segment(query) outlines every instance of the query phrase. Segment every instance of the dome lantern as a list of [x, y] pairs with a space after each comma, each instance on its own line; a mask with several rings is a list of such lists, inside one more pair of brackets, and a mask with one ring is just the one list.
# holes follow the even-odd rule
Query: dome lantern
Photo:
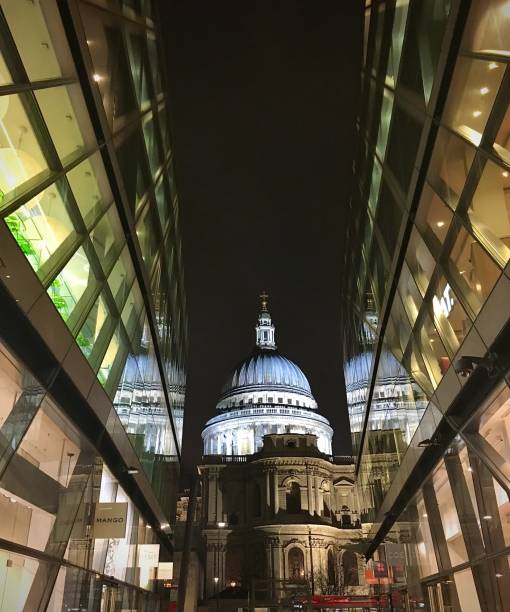
[[261, 310], [256, 328], [256, 344], [258, 348], [265, 349], [274, 350], [276, 349], [275, 338], [275, 328], [273, 324], [267, 308], [268, 295], [264, 290], [259, 297], [261, 298]]

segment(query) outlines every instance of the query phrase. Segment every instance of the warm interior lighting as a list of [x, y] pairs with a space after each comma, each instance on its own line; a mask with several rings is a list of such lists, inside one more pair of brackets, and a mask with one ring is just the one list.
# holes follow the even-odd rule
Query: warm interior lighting
[[492, 518], [492, 516], [490, 515], [484, 515], [482, 518], [485, 520], [491, 520]]
[[95, 82], [99, 82], [102, 81], [103, 77], [97, 73], [94, 73], [92, 76], [92, 77]]
[[219, 577], [214, 577], [214, 582], [217, 584], [219, 581]]
[[441, 228], [442, 227], [446, 224], [444, 223], [446, 222], [440, 221], [437, 222], [437, 227]]
[[501, 573], [497, 573], [495, 574], [496, 578], [500, 578], [504, 575]]
[[499, 67], [497, 63], [495, 62], [490, 62], [488, 66], [488, 69], [491, 70], [497, 69]]
[[482, 113], [480, 110], [477, 110], [472, 113], [475, 118], [479, 117]]
[[508, 171], [503, 171], [502, 174], [503, 177], [506, 178], [510, 175], [509, 174]]
[[482, 288], [480, 283], [476, 283], [476, 286], [475, 284], [477, 291], [481, 291]]
[[488, 87], [485, 86], [480, 89], [480, 94], [482, 95], [486, 95], [490, 91]]
[[226, 525], [226, 523], [222, 521], [221, 521], [217, 523], [218, 528], [224, 528]]
[[470, 472], [473, 472], [473, 468], [470, 466], [466, 469]]
[[428, 514], [425, 513], [421, 516], [426, 519], [428, 518]]

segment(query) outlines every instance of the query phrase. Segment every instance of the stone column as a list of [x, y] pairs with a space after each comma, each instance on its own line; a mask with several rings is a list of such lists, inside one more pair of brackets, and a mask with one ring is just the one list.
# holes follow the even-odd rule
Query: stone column
[[265, 469], [265, 481], [266, 485], [265, 490], [265, 516], [270, 516], [271, 512], [271, 505], [270, 482], [270, 474], [269, 469]]
[[307, 484], [308, 506], [309, 512], [313, 517], [314, 511], [313, 494], [312, 479], [312, 475], [309, 470], [308, 472], [307, 470]]
[[273, 474], [273, 484], [274, 504], [273, 508], [275, 516], [279, 511], [279, 496], [278, 477], [278, 473], [277, 469], [274, 469]]
[[216, 478], [216, 485], [217, 489], [216, 492], [217, 497], [216, 512], [216, 522], [222, 521], [224, 520], [223, 513], [223, 495], [220, 486], [220, 479], [218, 474]]
[[320, 483], [321, 481], [320, 476], [315, 475], [315, 511], [320, 517], [321, 511], [320, 488]]
[[215, 518], [216, 514], [216, 494], [217, 490], [216, 485], [216, 475], [212, 473], [208, 473], [207, 478], [207, 500], [208, 504], [207, 511], [207, 521], [209, 524], [214, 523]]

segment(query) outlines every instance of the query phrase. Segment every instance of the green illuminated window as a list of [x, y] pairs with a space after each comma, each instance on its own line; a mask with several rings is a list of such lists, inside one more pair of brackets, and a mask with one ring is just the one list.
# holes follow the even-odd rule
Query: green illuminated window
[[109, 183], [105, 172], [100, 153], [96, 153], [68, 172], [67, 177], [85, 224], [89, 227], [99, 215], [100, 211], [105, 209], [111, 203], [112, 199]]
[[38, 272], [63, 243], [76, 231], [71, 219], [67, 199], [61, 195], [66, 191], [66, 184], [62, 182], [52, 185], [5, 218], [6, 224], [33, 268]]

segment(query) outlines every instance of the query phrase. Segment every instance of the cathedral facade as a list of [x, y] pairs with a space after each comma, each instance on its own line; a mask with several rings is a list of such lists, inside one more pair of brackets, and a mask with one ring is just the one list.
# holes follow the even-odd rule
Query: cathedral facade
[[354, 550], [362, 535], [352, 457], [334, 457], [331, 453], [332, 429], [324, 416], [320, 415], [307, 378], [298, 366], [280, 354], [276, 348], [275, 329], [267, 308], [267, 296], [263, 295], [261, 311], [256, 328], [256, 347], [254, 353], [240, 364], [229, 377], [217, 405], [218, 415], [208, 421], [203, 432], [204, 456], [199, 470], [202, 480], [201, 530], [205, 555], [205, 591], [207, 597], [217, 596], [230, 587], [242, 585], [247, 589], [255, 578], [275, 589], [278, 584], [303, 583], [316, 593], [355, 593], [364, 585], [364, 561]]

